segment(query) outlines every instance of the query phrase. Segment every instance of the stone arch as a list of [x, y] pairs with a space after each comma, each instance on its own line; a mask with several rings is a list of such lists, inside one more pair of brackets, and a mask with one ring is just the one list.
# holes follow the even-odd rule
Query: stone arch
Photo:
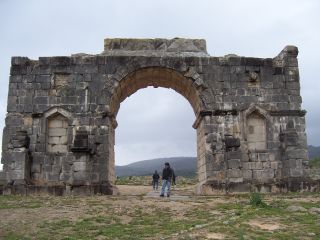
[[266, 150], [267, 148], [267, 129], [269, 118], [268, 114], [265, 110], [258, 106], [252, 105], [245, 113], [245, 124], [244, 129], [245, 137], [247, 144], [247, 148], [251, 151], [262, 150]]
[[[135, 71], [128, 74], [120, 80], [115, 82], [115, 86], [113, 92], [110, 103], [110, 112], [113, 117], [116, 117], [121, 103], [123, 101], [128, 97], [140, 89], [148, 87], [148, 86], [170, 88], [174, 90], [179, 93], [187, 99], [191, 105], [194, 111], [195, 115], [198, 115], [201, 109], [201, 101], [199, 95], [200, 95], [199, 84], [201, 81], [199, 74], [191, 76], [189, 74], [190, 71], [186, 72], [185, 75], [175, 70], [169, 68], [161, 67], [146, 67]], [[198, 77], [195, 80], [193, 76]]]
[[53, 107], [49, 109], [45, 112], [44, 111], [43, 117], [46, 119], [53, 115], [58, 113], [62, 115], [63, 116], [68, 119], [72, 119], [73, 115], [68, 111], [60, 107]]
[[[200, 95], [204, 84], [199, 74], [194, 71], [194, 69], [188, 69], [188, 71], [182, 73], [170, 68], [162, 67], [145, 67], [137, 70], [126, 75], [123, 79], [116, 81], [111, 98], [109, 108], [111, 128], [109, 130], [108, 140], [109, 146], [109, 166], [111, 179], [114, 179], [115, 157], [114, 153], [115, 137], [115, 129], [117, 126], [116, 117], [120, 107], [121, 102], [140, 89], [148, 87], [148, 86], [170, 88], [174, 90], [186, 98], [192, 107], [195, 114], [195, 118], [200, 115], [200, 113], [203, 108]], [[205, 154], [203, 154], [203, 149], [199, 150], [199, 146], [204, 146], [204, 137], [203, 125], [197, 123], [196, 131], [197, 129], [197, 150], [198, 162], [205, 162]], [[198, 178], [203, 180], [205, 172], [203, 171], [198, 171]]]

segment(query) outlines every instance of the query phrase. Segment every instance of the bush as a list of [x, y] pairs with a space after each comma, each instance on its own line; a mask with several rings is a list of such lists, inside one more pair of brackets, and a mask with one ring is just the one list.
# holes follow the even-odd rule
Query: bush
[[320, 168], [320, 157], [316, 157], [316, 158], [311, 159], [309, 162], [310, 167], [313, 168]]
[[266, 207], [267, 205], [263, 200], [263, 198], [261, 194], [259, 193], [251, 193], [250, 196], [250, 205], [251, 205], [255, 207]]

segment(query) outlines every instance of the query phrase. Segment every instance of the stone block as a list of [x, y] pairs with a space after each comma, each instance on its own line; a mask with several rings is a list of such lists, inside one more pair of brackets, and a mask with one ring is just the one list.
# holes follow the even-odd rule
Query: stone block
[[50, 57], [39, 57], [39, 63], [40, 67], [42, 65], [50, 65]]
[[253, 169], [262, 169], [262, 162], [244, 162], [242, 163], [243, 169], [248, 169], [246, 170]]
[[269, 157], [269, 153], [259, 153], [258, 156], [259, 161], [266, 162], [266, 161], [270, 161]]
[[55, 145], [67, 145], [67, 136], [63, 136], [53, 137], [50, 136], [48, 139], [48, 144]]
[[51, 83], [47, 82], [42, 82], [41, 85], [41, 89], [43, 90], [47, 90], [51, 89]]
[[100, 179], [99, 174], [100, 173], [92, 173], [91, 176], [91, 182], [94, 183], [98, 183]]
[[10, 76], [9, 80], [11, 84], [12, 83], [21, 83], [24, 76], [25, 77], [24, 75], [23, 75], [13, 75], [15, 76]]
[[11, 58], [11, 65], [15, 66], [20, 65], [24, 65], [31, 60], [28, 59], [30, 58], [25, 57], [21, 57], [15, 56]]
[[274, 178], [275, 174], [274, 176], [274, 170], [272, 169], [265, 169], [261, 170], [253, 170], [253, 179], [256, 179], [262, 181], [269, 179], [270, 179]]
[[33, 107], [33, 112], [38, 113], [42, 113], [48, 110], [49, 107], [48, 104], [34, 104]]
[[54, 144], [52, 145], [60, 144], [60, 137], [59, 136], [55, 137], [54, 136], [50, 136], [49, 138], [48, 136], [48, 144]]
[[79, 172], [74, 172], [73, 175], [73, 180], [78, 182], [80, 184], [79, 180], [80, 182], [81, 180], [83, 185], [87, 180], [88, 182], [87, 173], [88, 172], [82, 171], [77, 171]]
[[300, 90], [300, 83], [298, 82], [287, 82], [286, 84], [286, 88], [290, 90]]
[[38, 143], [36, 144], [35, 145], [35, 151], [38, 152], [45, 152], [46, 149], [45, 144]]
[[6, 180], [15, 181], [21, 180], [24, 181], [28, 181], [30, 177], [30, 165], [28, 153], [25, 150], [23, 151], [6, 153], [2, 156], [6, 158], [6, 162], [5, 160], [7, 166], [11, 167], [6, 169], [8, 170], [6, 171], [8, 179]]
[[36, 75], [35, 81], [38, 83], [50, 83], [51, 81], [51, 75], [49, 74], [43, 74], [39, 75]]
[[27, 74], [27, 66], [23, 65], [12, 65], [10, 69], [10, 75], [23, 75]]
[[307, 150], [302, 149], [298, 149], [292, 148], [293, 149], [288, 149], [285, 153], [287, 159], [308, 159], [308, 155]]
[[67, 162], [63, 162], [62, 165], [62, 172], [66, 173], [71, 171], [72, 167], [72, 163], [65, 161]]
[[59, 144], [64, 145], [66, 145], [68, 142], [68, 137], [66, 136], [63, 136], [59, 137]]
[[46, 162], [46, 166], [45, 164], [43, 170], [45, 173], [51, 173], [52, 171], [52, 165], [47, 163]]
[[62, 56], [59, 56], [55, 57], [51, 57], [50, 60], [50, 64], [53, 65], [70, 65], [71, 63], [71, 59], [70, 57]]
[[273, 169], [279, 169], [281, 167], [281, 163], [279, 162], [270, 162], [270, 168]]
[[206, 171], [207, 175], [207, 180], [223, 181], [225, 180], [226, 175], [225, 171]]
[[60, 179], [60, 174], [58, 173], [59, 174], [55, 173], [51, 173], [47, 174], [47, 180], [50, 181], [58, 182]]
[[17, 97], [15, 96], [8, 96], [7, 107], [7, 112], [13, 112], [17, 111]]
[[62, 168], [60, 164], [56, 164], [52, 165], [52, 173], [55, 174], [60, 174], [62, 169]]
[[225, 139], [225, 142], [226, 148], [236, 148], [240, 147], [240, 139], [238, 138], [229, 137]]
[[262, 162], [262, 168], [264, 169], [271, 168], [271, 162], [269, 161], [267, 162]]
[[289, 159], [288, 162], [289, 164], [289, 168], [302, 168], [302, 159]]
[[53, 137], [57, 137], [66, 136], [67, 134], [67, 129], [63, 128], [50, 128], [49, 131], [49, 136]]
[[26, 146], [25, 141], [23, 140], [13, 140], [11, 141], [13, 148], [22, 148]]
[[231, 159], [233, 160], [228, 160], [228, 167], [232, 169], [237, 169], [241, 167], [241, 160], [239, 159]]
[[242, 158], [242, 154], [241, 150], [238, 150], [234, 151], [230, 151], [225, 154], [227, 154], [227, 158], [230, 159], [240, 159]]
[[69, 174], [65, 172], [64, 172], [60, 174], [59, 179], [61, 181], [65, 182], [69, 182], [71, 179], [71, 174]]
[[247, 180], [251, 180], [253, 176], [252, 171], [253, 170], [242, 170], [243, 174], [243, 179]]
[[292, 169], [289, 169], [290, 175], [290, 177], [299, 177], [303, 176], [303, 169], [301, 168], [296, 168]]
[[239, 183], [243, 182], [243, 178], [242, 177], [240, 178], [234, 178], [230, 177], [228, 180], [229, 183]]
[[242, 170], [236, 169], [228, 169], [227, 172], [227, 177], [230, 178], [241, 178], [243, 177]]
[[51, 119], [48, 123], [48, 127], [51, 128], [62, 128], [64, 127], [64, 123], [65, 121], [61, 119]]
[[62, 144], [54, 145], [48, 144], [47, 148], [48, 147], [47, 151], [48, 149], [48, 152], [63, 153], [68, 152], [68, 146], [66, 145], [60, 145]]
[[85, 171], [86, 169], [86, 162], [74, 162], [73, 164], [73, 168], [75, 172], [81, 171]]

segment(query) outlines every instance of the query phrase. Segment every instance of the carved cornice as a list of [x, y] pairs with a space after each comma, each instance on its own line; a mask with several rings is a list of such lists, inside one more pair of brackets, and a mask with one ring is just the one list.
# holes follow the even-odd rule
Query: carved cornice
[[230, 110], [206, 110], [200, 111], [199, 115], [203, 117], [204, 116], [218, 116], [233, 115], [237, 115], [238, 113], [238, 111], [234, 109]]
[[297, 116], [301, 117], [305, 116], [307, 111], [305, 110], [279, 110], [277, 111], [271, 111], [268, 113], [272, 116]]
[[[197, 129], [203, 117], [208, 116], [222, 116], [231, 115], [235, 116], [238, 115], [239, 111], [235, 109], [230, 109], [232, 110], [204, 110], [200, 111], [193, 125], [192, 124], [193, 128]], [[279, 110], [275, 111], [267, 111], [265, 112], [271, 116], [293, 116], [304, 117], [306, 114], [306, 110]]]

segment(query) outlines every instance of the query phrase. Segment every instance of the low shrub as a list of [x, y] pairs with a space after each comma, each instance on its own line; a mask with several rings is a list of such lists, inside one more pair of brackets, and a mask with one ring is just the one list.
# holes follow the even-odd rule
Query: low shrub
[[263, 200], [263, 198], [261, 194], [259, 193], [251, 193], [250, 196], [250, 205], [256, 207], [266, 207], [267, 205]]

